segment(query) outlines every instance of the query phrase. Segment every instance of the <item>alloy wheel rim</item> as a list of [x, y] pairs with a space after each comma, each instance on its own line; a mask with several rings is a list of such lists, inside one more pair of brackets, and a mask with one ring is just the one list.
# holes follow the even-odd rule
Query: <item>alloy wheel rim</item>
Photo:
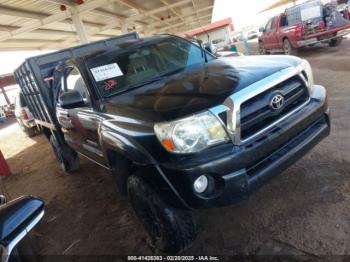
[[286, 41], [285, 40], [284, 47], [284, 51], [286, 55], [289, 55], [290, 53], [290, 44]]

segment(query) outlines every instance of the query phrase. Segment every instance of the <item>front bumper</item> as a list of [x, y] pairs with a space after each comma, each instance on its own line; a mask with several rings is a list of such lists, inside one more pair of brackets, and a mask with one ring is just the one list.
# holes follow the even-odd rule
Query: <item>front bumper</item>
[[[310, 102], [303, 108], [292, 116], [278, 124], [277, 130], [260, 140], [244, 146], [238, 146], [227, 144], [215, 147], [193, 156], [185, 156], [173, 162], [160, 164], [160, 170], [167, 178], [182, 201], [190, 208], [208, 208], [228, 205], [246, 198], [273, 177], [279, 174], [304, 155], [330, 133], [330, 122], [325, 89], [320, 86], [315, 86]], [[204, 174], [208, 176], [210, 185], [205, 193], [201, 194], [194, 193], [193, 183], [199, 176]]]

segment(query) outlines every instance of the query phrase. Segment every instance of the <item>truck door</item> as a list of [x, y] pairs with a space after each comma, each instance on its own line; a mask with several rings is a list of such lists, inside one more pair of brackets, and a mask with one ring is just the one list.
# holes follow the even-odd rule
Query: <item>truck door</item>
[[269, 19], [265, 26], [264, 31], [262, 38], [264, 45], [266, 49], [270, 49], [272, 48], [272, 44], [273, 32], [271, 29], [271, 26], [274, 18], [270, 18], [272, 19]]
[[287, 17], [285, 14], [282, 14], [279, 18], [276, 24], [277, 29], [276, 32], [276, 43], [275, 45], [277, 49], [282, 49], [283, 47], [283, 38], [287, 35], [289, 30], [287, 26], [288, 26], [288, 22]]
[[100, 120], [97, 112], [93, 109], [90, 96], [89, 91], [79, 71], [75, 66], [66, 68], [64, 76], [62, 76], [62, 89], [59, 100], [62, 99], [62, 94], [68, 91], [77, 91], [83, 100], [83, 102], [75, 106], [65, 106], [65, 108], [58, 103], [56, 110], [57, 116], [63, 132], [64, 133], [66, 142], [75, 150], [81, 154], [100, 164], [105, 165], [105, 160], [103, 156], [98, 137], [98, 128]]
[[271, 35], [270, 39], [271, 43], [271, 48], [273, 49], [277, 49], [279, 44], [278, 41], [279, 43], [278, 37], [279, 39], [279, 26], [278, 21], [279, 23], [279, 17], [277, 16], [273, 18], [271, 24]]
[[266, 26], [265, 30], [268, 40], [266, 45], [265, 43], [265, 47], [268, 49], [275, 49], [277, 46], [277, 41], [276, 28], [278, 17], [274, 17], [270, 19], [270, 20]]

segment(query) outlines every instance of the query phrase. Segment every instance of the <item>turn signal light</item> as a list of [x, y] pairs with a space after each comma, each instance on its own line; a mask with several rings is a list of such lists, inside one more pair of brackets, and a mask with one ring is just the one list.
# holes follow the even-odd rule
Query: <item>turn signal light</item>
[[172, 140], [170, 139], [163, 139], [161, 142], [164, 147], [169, 151], [172, 152], [176, 150], [176, 148]]

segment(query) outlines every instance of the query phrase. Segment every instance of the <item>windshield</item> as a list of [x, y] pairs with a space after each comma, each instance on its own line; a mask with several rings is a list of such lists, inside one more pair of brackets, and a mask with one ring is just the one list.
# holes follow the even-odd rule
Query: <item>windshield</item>
[[[88, 60], [87, 65], [96, 83], [98, 89], [103, 97], [108, 97], [138, 86], [158, 80], [162, 77], [167, 76], [185, 69], [186, 68], [204, 62], [202, 50], [198, 46], [180, 38], [170, 37], [160, 41], [155, 41], [144, 44], [131, 44], [131, 47], [127, 47], [116, 51], [103, 54]], [[207, 54], [208, 61], [214, 59], [213, 55]]]

